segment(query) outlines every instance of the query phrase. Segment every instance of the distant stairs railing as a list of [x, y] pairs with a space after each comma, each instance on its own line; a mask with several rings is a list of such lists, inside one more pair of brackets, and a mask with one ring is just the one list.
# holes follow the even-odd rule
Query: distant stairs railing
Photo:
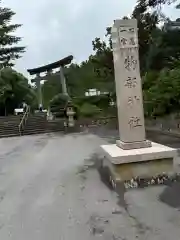
[[29, 116], [30, 110], [30, 106], [27, 106], [25, 113], [24, 113], [19, 125], [19, 131], [20, 137], [22, 134], [22, 132], [26, 124], [26, 122]]

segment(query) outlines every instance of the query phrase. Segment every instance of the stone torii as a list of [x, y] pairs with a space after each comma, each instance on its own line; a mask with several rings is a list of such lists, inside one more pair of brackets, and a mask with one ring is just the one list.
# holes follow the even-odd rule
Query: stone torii
[[[48, 77], [53, 74], [54, 75], [60, 76], [61, 85], [62, 85], [62, 93], [68, 95], [66, 83], [66, 80], [64, 74], [64, 66], [70, 64], [73, 59], [73, 56], [71, 55], [69, 56], [58, 61], [53, 63], [36, 68], [31, 69], [27, 69], [28, 73], [31, 75], [36, 75], [34, 79], [31, 80], [32, 83], [35, 82], [38, 90], [38, 102], [39, 108], [42, 107], [42, 97], [41, 86], [40, 82], [43, 80], [48, 80]], [[52, 73], [52, 70], [58, 68], [60, 70], [55, 73]], [[42, 73], [44, 72], [47, 74], [44, 76], [39, 75]]]

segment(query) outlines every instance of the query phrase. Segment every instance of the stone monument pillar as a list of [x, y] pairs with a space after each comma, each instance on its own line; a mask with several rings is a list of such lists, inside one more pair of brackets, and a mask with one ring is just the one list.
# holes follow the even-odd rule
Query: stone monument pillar
[[60, 77], [62, 86], [62, 90], [63, 94], [64, 94], [68, 95], [67, 91], [66, 80], [64, 74], [63, 68], [61, 65], [60, 70]]
[[144, 117], [143, 106], [142, 91], [139, 64], [138, 39], [137, 26], [137, 22], [134, 18], [133, 20], [116, 20], [112, 29], [112, 40], [114, 61], [115, 75], [117, 98], [118, 118], [120, 135], [120, 140], [117, 141], [117, 145], [123, 149], [131, 149], [147, 147], [151, 147], [151, 142], [146, 140], [145, 134]]
[[115, 181], [124, 181], [139, 177], [152, 177], [164, 173], [173, 173], [173, 160], [177, 155], [177, 150], [157, 143], [146, 140], [145, 132], [143, 106], [142, 91], [139, 63], [138, 43], [137, 22], [134, 18], [129, 20], [115, 20], [112, 30], [112, 39], [114, 63], [115, 75], [116, 90], [120, 139], [116, 144], [102, 145], [101, 147], [105, 156], [102, 166], [108, 167], [110, 171], [111, 177]]

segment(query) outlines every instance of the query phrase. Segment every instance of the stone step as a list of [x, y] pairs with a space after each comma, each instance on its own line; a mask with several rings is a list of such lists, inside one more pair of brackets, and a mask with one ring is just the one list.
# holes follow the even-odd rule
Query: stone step
[[16, 125], [14, 126], [10, 126], [0, 127], [0, 131], [7, 130], [11, 130], [18, 129], [20, 128]]
[[40, 116], [35, 117], [33, 116], [29, 116], [28, 118], [29, 120], [38, 119], [45, 119], [46, 121], [46, 117]]
[[0, 123], [0, 129], [7, 128], [11, 128], [18, 127], [19, 126], [19, 122], [18, 124], [7, 124], [1, 125]]
[[47, 125], [47, 122], [33, 122], [35, 123], [31, 122], [26, 122], [26, 125], [24, 126], [32, 126], [43, 125]]
[[14, 135], [18, 135], [16, 136], [20, 135], [19, 131], [15, 131], [13, 132], [2, 132], [0, 133], [0, 137], [6, 135], [4, 136]]
[[0, 138], [15, 137], [20, 136], [20, 134], [18, 133], [12, 133], [8, 134], [4, 134], [0, 135]]
[[23, 131], [26, 132], [31, 131], [46, 130], [63, 130], [64, 128], [64, 126], [58, 126], [54, 127], [46, 126], [48, 127], [40, 126], [36, 126], [38, 127], [31, 128], [29, 127], [24, 129]]
[[37, 130], [33, 130], [29, 131], [31, 130], [27, 131], [25, 131], [27, 130], [23, 131], [22, 135], [29, 135], [43, 133], [48, 133], [52, 132], [56, 131], [54, 132], [59, 131], [63, 131], [63, 129], [56, 130], [46, 129], [35, 129]]
[[44, 126], [45, 128], [47, 125], [47, 123], [42, 123], [36, 122], [38, 123], [31, 124], [27, 124], [26, 123], [25, 128], [32, 127]]
[[20, 122], [22, 120], [20, 119], [3, 119], [5, 120], [1, 120], [0, 123], [1, 124], [3, 124], [5, 122]]
[[27, 120], [26, 125], [33, 125], [42, 124], [46, 124], [48, 122], [46, 121], [28, 121]]
[[27, 119], [27, 122], [37, 122], [42, 121], [47, 122], [47, 120], [43, 118], [38, 119], [34, 118], [32, 119]]
[[43, 122], [29, 123], [27, 121], [26, 126], [26, 128], [30, 127], [43, 126], [47, 127], [50, 126], [50, 127], [53, 126], [51, 127], [58, 126], [62, 126], [65, 124], [61, 122], [62, 123], [55, 123]]
[[7, 120], [3, 120], [5, 121], [1, 121], [0, 124], [1, 125], [11, 123], [18, 124], [22, 121], [18, 120], [13, 120], [9, 121]]
[[15, 128], [0, 128], [0, 134], [4, 134], [5, 132], [5, 134], [8, 133], [9, 134], [10, 133], [19, 132], [19, 128], [17, 127], [13, 127]]
[[42, 123], [36, 122], [38, 123], [33, 123], [35, 124], [31, 123], [32, 124], [27, 123], [26, 123], [25, 127], [27, 128], [28, 126], [32, 127], [41, 126], [46, 126], [48, 124], [46, 123]]
[[9, 119], [18, 119], [22, 118], [23, 115], [16, 115], [18, 116], [14, 115], [10, 115], [12, 116], [0, 116], [0, 120]]
[[[64, 131], [64, 128], [62, 127], [57, 127], [55, 128], [40, 128], [26, 129], [20, 133], [22, 134], [20, 135], [31, 135], [35, 134], [48, 133], [55, 132]], [[19, 136], [20, 136], [19, 129], [16, 129], [12, 130], [0, 131], [0, 138], [8, 137]]]
[[2, 120], [0, 121], [0, 125], [7, 124], [8, 123], [12, 123], [19, 124], [21, 121], [21, 119], [17, 119], [19, 120], [15, 119], [14, 120], [12, 119], [10, 120]]
[[25, 126], [23, 130], [23, 131], [34, 130], [35, 131], [37, 129], [44, 129], [47, 127], [41, 126], [37, 125], [39, 126]]
[[17, 125], [13, 125], [11, 126], [0, 126], [0, 131], [8, 129], [12, 129], [11, 130], [18, 128], [16, 129], [19, 129], [19, 126]]
[[3, 132], [8, 132], [19, 131], [19, 128], [9, 128], [11, 129], [5, 128], [7, 129], [0, 129], [0, 133]]
[[11, 125], [3, 125], [5, 126], [0, 125], [0, 129], [7, 129], [5, 128], [9, 129], [18, 128], [19, 127], [19, 123], [17, 126], [17, 124], [13, 124]]

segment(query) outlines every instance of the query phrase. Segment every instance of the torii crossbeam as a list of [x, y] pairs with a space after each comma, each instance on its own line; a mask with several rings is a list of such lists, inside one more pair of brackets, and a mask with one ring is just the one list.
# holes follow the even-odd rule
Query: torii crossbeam
[[[60, 75], [60, 78], [62, 86], [62, 90], [64, 94], [68, 94], [67, 91], [66, 81], [65, 78], [63, 70], [64, 66], [65, 66], [71, 63], [73, 59], [73, 56], [71, 55], [67, 57], [53, 63], [36, 68], [31, 69], [27, 69], [28, 73], [31, 75], [36, 75], [36, 77], [35, 78], [31, 80], [31, 82], [35, 82], [38, 89], [38, 100], [39, 108], [42, 107], [42, 100], [41, 83], [40, 85], [41, 80], [47, 80], [48, 78], [48, 77], [53, 69], [59, 68], [59, 71], [54, 74]], [[40, 76], [41, 72], [42, 73], [44, 72], [47, 74], [44, 76]]]

